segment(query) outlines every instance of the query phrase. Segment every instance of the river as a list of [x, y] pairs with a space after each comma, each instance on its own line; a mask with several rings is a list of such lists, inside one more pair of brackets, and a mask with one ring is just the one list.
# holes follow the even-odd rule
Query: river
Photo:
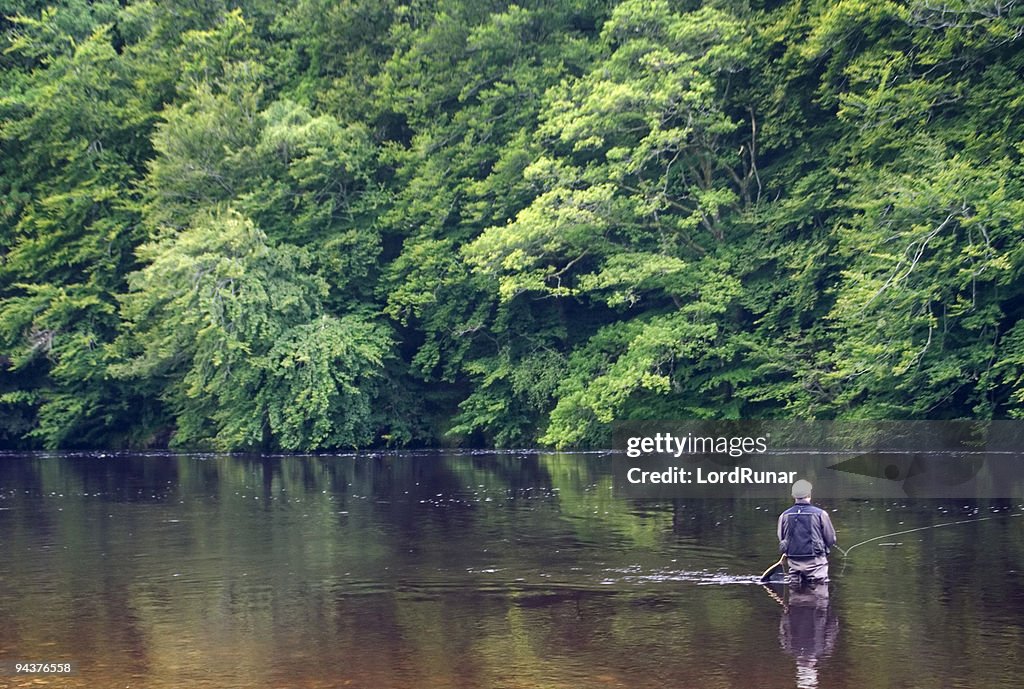
[[784, 489], [777, 500], [637, 500], [618, 496], [612, 487], [609, 456], [601, 453], [430, 452], [278, 457], [113, 453], [0, 455], [0, 661], [72, 662], [70, 676], [0, 675], [0, 686], [106, 687], [528, 689], [719, 687], [1018, 687], [1024, 660], [1024, 518], [1024, 500], [976, 502], [926, 500], [825, 502], [845, 546], [886, 533], [969, 520], [963, 524], [880, 539], [832, 557], [831, 597], [787, 606], [784, 592], [757, 585], [757, 575], [775, 560], [774, 520], [788, 504]]

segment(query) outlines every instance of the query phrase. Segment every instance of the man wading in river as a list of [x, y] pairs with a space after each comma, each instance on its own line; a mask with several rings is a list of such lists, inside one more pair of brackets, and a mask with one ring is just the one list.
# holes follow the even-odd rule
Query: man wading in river
[[792, 495], [796, 503], [779, 516], [777, 532], [780, 543], [779, 552], [786, 555], [788, 565], [787, 584], [798, 589], [805, 584], [813, 586], [828, 583], [828, 554], [836, 542], [836, 533], [827, 512], [811, 504], [812, 484], [802, 479], [795, 482], [792, 487]]

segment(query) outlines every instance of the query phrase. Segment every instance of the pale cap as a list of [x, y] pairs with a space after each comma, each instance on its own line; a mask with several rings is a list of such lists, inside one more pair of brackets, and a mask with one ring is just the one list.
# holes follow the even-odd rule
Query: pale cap
[[812, 490], [812, 485], [808, 480], [800, 479], [795, 482], [792, 487], [792, 496], [796, 499], [801, 499], [810, 497]]

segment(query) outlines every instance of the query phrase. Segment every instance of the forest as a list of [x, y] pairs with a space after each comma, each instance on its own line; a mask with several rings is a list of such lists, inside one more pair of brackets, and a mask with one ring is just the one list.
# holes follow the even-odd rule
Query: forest
[[8, 449], [169, 447], [245, 451], [295, 451], [436, 445], [606, 447], [614, 419], [999, 419], [1024, 417], [1024, 5], [1012, 0], [520, 0], [66, 0], [7, 0], [0, 25], [0, 446]]

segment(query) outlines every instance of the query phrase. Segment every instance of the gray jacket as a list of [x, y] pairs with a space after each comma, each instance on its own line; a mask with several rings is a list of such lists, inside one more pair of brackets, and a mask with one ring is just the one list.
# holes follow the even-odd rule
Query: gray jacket
[[[804, 506], [804, 516], [798, 518], [804, 520], [808, 519], [806, 507], [809, 507], [812, 531], [811, 538], [815, 544], [814, 551], [823, 555], [827, 554], [836, 543], [836, 533], [829, 516], [827, 512], [810, 504], [809, 500], [801, 500], [781, 514], [778, 521], [777, 532], [781, 553], [786, 551], [781, 545], [795, 535], [788, 533], [789, 525], [792, 521], [786, 517]], [[803, 530], [806, 539], [806, 520], [798, 533]], [[796, 535], [797, 541], [802, 540], [800, 536]], [[789, 553], [795, 552], [790, 548]], [[792, 547], [795, 543], [788, 543]]]

